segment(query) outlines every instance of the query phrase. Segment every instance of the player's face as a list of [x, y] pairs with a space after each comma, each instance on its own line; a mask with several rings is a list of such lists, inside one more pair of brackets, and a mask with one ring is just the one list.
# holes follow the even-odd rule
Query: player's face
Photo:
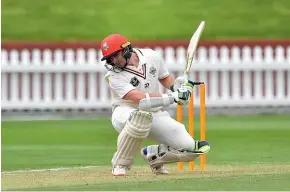
[[123, 68], [125, 66], [126, 62], [125, 58], [122, 56], [122, 51], [117, 52], [115, 55], [114, 55], [110, 57], [111, 62], [118, 67]]

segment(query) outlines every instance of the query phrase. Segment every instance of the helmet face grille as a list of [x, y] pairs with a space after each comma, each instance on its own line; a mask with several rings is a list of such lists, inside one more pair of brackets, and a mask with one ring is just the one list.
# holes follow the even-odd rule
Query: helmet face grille
[[131, 58], [132, 53], [133, 51], [133, 49], [130, 43], [129, 46], [128, 44], [125, 48], [124, 46], [123, 52], [123, 56], [126, 60]]

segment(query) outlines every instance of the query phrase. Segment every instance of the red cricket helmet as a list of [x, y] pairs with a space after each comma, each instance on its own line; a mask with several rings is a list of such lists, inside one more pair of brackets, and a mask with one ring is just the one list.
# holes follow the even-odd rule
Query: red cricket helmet
[[118, 51], [122, 50], [126, 47], [132, 44], [123, 36], [119, 34], [112, 34], [108, 36], [101, 42], [101, 48], [103, 56], [104, 57], [100, 60], [102, 61], [107, 59], [118, 52]]

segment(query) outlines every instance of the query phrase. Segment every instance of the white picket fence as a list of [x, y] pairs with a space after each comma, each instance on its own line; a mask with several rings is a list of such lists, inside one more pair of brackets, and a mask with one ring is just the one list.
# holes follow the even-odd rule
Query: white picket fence
[[[2, 50], [1, 53], [2, 84], [1, 91], [2, 110], [10, 110], [41, 109], [39, 110], [109, 108], [111, 105], [110, 101], [111, 99], [110, 93], [104, 80], [104, 76], [106, 69], [100, 61], [101, 53], [93, 49], [83, 50], [85, 49], [47, 50], [41, 51], [37, 49], [30, 51], [25, 49], [20, 51], [14, 50]], [[192, 67], [190, 78], [197, 81], [204, 81], [206, 84], [206, 90], [207, 96], [206, 100], [207, 106], [213, 107], [252, 106], [290, 106], [290, 46], [286, 47], [279, 46], [262, 48], [258, 46], [254, 47], [222, 47], [218, 48], [213, 46], [208, 48], [200, 47], [197, 51], [196, 59]], [[186, 48], [180, 47], [175, 49], [171, 47], [163, 48], [156, 47], [155, 50], [159, 52], [164, 58], [167, 67], [175, 76], [182, 75], [185, 63], [186, 55]], [[196, 100], [195, 105], [199, 105], [198, 98], [199, 94], [197, 88], [194, 92]], [[162, 89], [164, 93], [167, 90]]]

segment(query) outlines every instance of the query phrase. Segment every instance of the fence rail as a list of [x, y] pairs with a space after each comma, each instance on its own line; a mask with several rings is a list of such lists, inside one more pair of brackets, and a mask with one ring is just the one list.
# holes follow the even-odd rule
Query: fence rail
[[[1, 59], [2, 79], [1, 90], [2, 110], [8, 110], [41, 109], [39, 110], [105, 108], [110, 108], [110, 102], [111, 96], [104, 80], [104, 76], [106, 69], [100, 60], [101, 56], [101, 51], [92, 48], [86, 49], [27, 49], [3, 49], [1, 52]], [[189, 75], [190, 78], [197, 81], [204, 81], [206, 84], [207, 106], [216, 107], [249, 106], [290, 106], [290, 46], [281, 46], [242, 46], [232, 46], [228, 47], [224, 46], [216, 47], [218, 46], [199, 47], [192, 69]], [[157, 47], [153, 48], [163, 57], [168, 68], [175, 76], [182, 75], [186, 58], [186, 48], [183, 46], [175, 47]], [[194, 91], [196, 98], [199, 96], [198, 89]], [[194, 102], [198, 106], [200, 102]], [[162, 92], [167, 92], [163, 88]]]

